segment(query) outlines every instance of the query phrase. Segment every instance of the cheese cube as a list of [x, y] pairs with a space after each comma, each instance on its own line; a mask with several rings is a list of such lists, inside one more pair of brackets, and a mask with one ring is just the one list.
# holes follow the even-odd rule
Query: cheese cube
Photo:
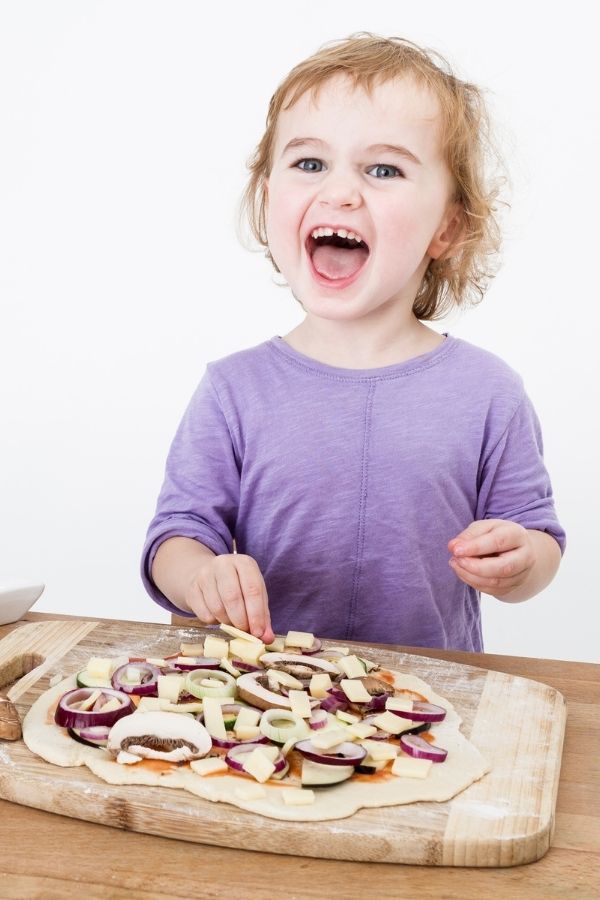
[[221, 659], [228, 656], [229, 648], [229, 642], [217, 636], [210, 635], [205, 638], [204, 645], [204, 656]]
[[170, 661], [167, 661], [163, 658], [147, 658], [147, 662], [158, 667], [166, 667], [170, 665]]
[[399, 776], [418, 778], [426, 778], [433, 764], [431, 760], [412, 758], [408, 756], [398, 756], [393, 763], [391, 769], [392, 774]]
[[395, 710], [409, 712], [413, 710], [413, 699], [402, 697], [388, 697], [386, 701], [385, 708], [392, 711]]
[[280, 750], [278, 746], [270, 745], [266, 744], [264, 745], [259, 745], [259, 749], [271, 762], [275, 762], [279, 756]]
[[249, 707], [241, 707], [234, 724], [234, 730], [237, 731], [240, 727], [257, 726], [262, 714], [261, 711], [253, 709]]
[[359, 659], [354, 655], [348, 655], [337, 660], [336, 664], [348, 678], [357, 678], [365, 676], [365, 669]]
[[248, 783], [235, 788], [234, 793], [240, 799], [248, 801], [262, 799], [268, 795], [265, 788], [258, 784], [252, 783]]
[[238, 669], [224, 656], [220, 660], [220, 667], [236, 678], [242, 674], [240, 670]]
[[285, 788], [281, 790], [281, 794], [284, 804], [293, 806], [308, 805], [314, 804], [315, 800], [315, 795], [314, 790], [298, 788]]
[[312, 711], [310, 704], [310, 699], [308, 693], [303, 690], [295, 690], [291, 689], [288, 693], [292, 712], [301, 717], [302, 718], [310, 718]]
[[375, 769], [375, 771], [381, 771], [388, 767], [389, 761], [387, 760], [374, 760], [368, 754], [362, 761], [361, 765], [367, 767]]
[[226, 772], [230, 769], [224, 759], [215, 757], [198, 759], [190, 761], [190, 768], [199, 775], [206, 776], [221, 772]]
[[110, 684], [111, 678], [111, 674], [113, 670], [113, 660], [109, 658], [92, 657], [88, 662], [86, 670], [91, 678], [106, 681], [107, 685]]
[[277, 636], [271, 644], [267, 645], [266, 649], [270, 652], [284, 652], [285, 642], [283, 637]]
[[340, 685], [341, 688], [351, 702], [362, 703], [366, 703], [373, 699], [360, 680], [346, 678], [341, 680]]
[[268, 780], [275, 770], [275, 765], [269, 759], [265, 753], [263, 753], [261, 747], [258, 747], [248, 754], [243, 764], [243, 769], [251, 775], [258, 781], [262, 783]]
[[227, 735], [221, 705], [218, 698], [205, 697], [203, 701], [204, 725], [211, 736], [221, 740], [227, 740]]
[[120, 700], [115, 697], [109, 701], [101, 707], [100, 712], [109, 712], [120, 708], [122, 704]]
[[246, 726], [240, 726], [239, 728], [235, 728], [235, 734], [237, 739], [241, 741], [252, 740], [258, 737], [261, 733], [259, 726]]
[[360, 723], [361, 720], [359, 716], [339, 710], [338, 710], [336, 714], [337, 718], [345, 723], [352, 724]]
[[362, 739], [366, 738], [375, 733], [377, 730], [374, 726], [360, 722], [359, 723], [350, 725], [346, 729], [352, 737]]
[[257, 637], [249, 633], [243, 631], [229, 624], [220, 624], [220, 629], [235, 638], [239, 638], [254, 643], [262, 643], [262, 641]]
[[180, 643], [180, 650], [181, 654], [185, 657], [194, 657], [192, 658], [203, 657], [205, 654], [204, 647], [204, 643]]
[[296, 631], [288, 631], [284, 642], [285, 646], [306, 649], [310, 649], [314, 643], [314, 634]]
[[158, 676], [157, 683], [158, 698], [169, 700], [176, 705], [184, 684], [185, 676], [172, 674]]
[[141, 684], [142, 676], [141, 670], [138, 666], [132, 665], [128, 665], [125, 674], [124, 679], [125, 681], [137, 684]]
[[317, 749], [327, 750], [347, 741], [348, 739], [347, 731], [340, 729], [335, 730], [333, 729], [322, 733], [315, 733], [312, 739], [312, 743]]
[[263, 643], [259, 641], [251, 641], [239, 638], [234, 638], [229, 645], [229, 655], [233, 658], [239, 658], [244, 661], [252, 664], [256, 664], [259, 657], [265, 652], [265, 647]]
[[378, 728], [391, 734], [397, 734], [403, 731], [414, 727], [414, 723], [410, 720], [404, 719], [389, 711], [385, 711], [377, 716], [372, 720], [372, 724]]
[[96, 688], [89, 696], [79, 703], [78, 708], [83, 711], [91, 709], [100, 696], [101, 694], [101, 690]]
[[274, 669], [269, 669], [267, 672], [268, 681], [274, 680], [277, 684], [280, 684], [288, 688], [292, 688], [298, 691], [303, 691], [303, 683], [288, 673], [287, 672]]
[[331, 676], [327, 673], [318, 673], [313, 675], [312, 675], [309, 686], [310, 695], [315, 698], [322, 699], [327, 696], [327, 692], [332, 686]]
[[396, 759], [399, 751], [399, 747], [384, 741], [374, 741], [364, 740], [360, 742], [366, 750], [371, 759], [375, 761], [390, 760]]

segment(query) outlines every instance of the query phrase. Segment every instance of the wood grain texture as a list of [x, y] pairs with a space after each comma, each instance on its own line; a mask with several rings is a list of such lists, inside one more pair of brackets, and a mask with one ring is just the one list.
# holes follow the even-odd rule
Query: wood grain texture
[[[13, 802], [119, 828], [202, 843], [279, 853], [354, 860], [452, 866], [511, 866], [538, 859], [547, 851], [552, 836], [565, 718], [564, 698], [551, 687], [522, 678], [430, 658], [363, 646], [363, 652], [384, 665], [415, 673], [453, 703], [463, 719], [463, 731], [490, 760], [493, 772], [452, 800], [440, 804], [422, 803], [360, 811], [349, 818], [313, 823], [265, 819], [224, 803], [212, 804], [182, 791], [138, 786], [117, 787], [98, 780], [86, 767], [57, 768], [34, 756], [22, 742], [0, 744], [0, 796]], [[68, 674], [83, 668], [90, 656], [116, 656], [126, 653], [161, 656], [178, 650], [180, 642], [198, 638], [198, 629], [140, 623], [101, 623], [73, 619], [69, 621], [33, 622], [14, 629], [0, 642], [0, 673], [14, 670], [14, 659], [38, 660], [36, 666], [11, 687], [7, 695], [15, 701], [22, 719], [36, 698], [48, 688], [51, 677]]]

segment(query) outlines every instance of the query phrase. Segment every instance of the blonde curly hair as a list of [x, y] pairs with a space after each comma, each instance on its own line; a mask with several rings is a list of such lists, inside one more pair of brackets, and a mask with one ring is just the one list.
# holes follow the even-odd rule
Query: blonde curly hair
[[[437, 52], [398, 37], [384, 37], [367, 32], [356, 32], [345, 39], [326, 43], [315, 54], [296, 65], [280, 84], [270, 100], [264, 135], [247, 163], [250, 176], [238, 208], [238, 225], [247, 222], [253, 235], [278, 274], [279, 270], [269, 251], [266, 228], [265, 182], [271, 170], [276, 128], [281, 109], [288, 110], [307, 90], [316, 96], [323, 85], [340, 73], [352, 79], [354, 89], [360, 87], [370, 93], [374, 85], [408, 75], [413, 76], [418, 84], [431, 90], [438, 99], [441, 112], [441, 134], [442, 152], [456, 185], [454, 200], [460, 203], [463, 227], [457, 230], [458, 237], [439, 258], [431, 260], [414, 301], [413, 312], [419, 320], [438, 320], [454, 307], [472, 306], [481, 301], [490, 281], [497, 272], [502, 237], [495, 204], [503, 184], [509, 182], [502, 159], [492, 136], [492, 128], [481, 88], [455, 77], [447, 60]], [[489, 167], [493, 160], [497, 164], [495, 174]]]

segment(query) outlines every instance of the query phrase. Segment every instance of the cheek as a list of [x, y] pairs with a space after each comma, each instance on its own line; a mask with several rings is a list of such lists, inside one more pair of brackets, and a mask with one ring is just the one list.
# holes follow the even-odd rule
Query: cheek
[[268, 242], [273, 252], [276, 247], [280, 249], [298, 243], [304, 212], [304, 208], [302, 204], [302, 198], [295, 195], [293, 190], [271, 190], [266, 209], [266, 225]]

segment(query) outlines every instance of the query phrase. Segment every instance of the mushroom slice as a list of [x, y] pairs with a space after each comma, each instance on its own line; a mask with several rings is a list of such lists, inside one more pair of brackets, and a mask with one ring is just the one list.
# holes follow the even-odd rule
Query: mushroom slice
[[341, 675], [340, 668], [330, 661], [309, 656], [294, 654], [267, 652], [260, 657], [260, 662], [267, 668], [285, 671], [292, 676], [301, 680], [309, 680], [315, 673], [327, 673], [333, 676]]
[[377, 696], [383, 694], [387, 696], [393, 696], [395, 692], [393, 687], [381, 680], [371, 675], [367, 675], [355, 680], [361, 682], [367, 691], [372, 696]]
[[134, 713], [118, 720], [112, 727], [108, 736], [107, 750], [111, 756], [116, 757], [123, 751], [143, 758], [158, 759], [174, 762], [180, 762], [203, 757], [211, 750], [212, 742], [209, 733], [203, 725], [191, 716], [159, 711], [154, 712]]
[[[244, 674], [237, 679], [237, 694], [239, 699], [246, 702], [255, 707], [264, 710], [275, 708], [291, 709], [291, 702], [288, 696], [271, 690], [267, 687], [269, 677], [263, 672], [253, 672]], [[321, 703], [318, 699], [310, 698], [310, 707], [317, 706]]]

